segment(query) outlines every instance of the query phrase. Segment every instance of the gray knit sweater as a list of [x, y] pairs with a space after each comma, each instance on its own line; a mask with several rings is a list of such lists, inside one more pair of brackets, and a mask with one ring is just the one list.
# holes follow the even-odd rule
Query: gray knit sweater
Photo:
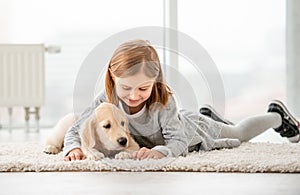
[[[214, 121], [207, 117], [198, 113], [192, 112], [185, 110], [178, 110], [174, 97], [170, 96], [167, 105], [161, 109], [146, 111], [145, 107], [139, 112], [133, 115], [128, 115], [129, 125], [129, 129], [133, 137], [141, 147], [147, 147], [158, 151], [169, 157], [176, 157], [180, 155], [185, 155], [188, 151], [199, 150], [209, 150], [217, 148], [230, 147], [236, 147], [241, 143], [235, 139], [219, 139], [220, 132], [223, 124]], [[87, 118], [92, 114], [95, 108], [103, 102], [107, 102], [105, 92], [102, 92], [95, 100], [92, 105], [84, 111], [75, 123], [67, 132], [64, 142], [63, 154], [67, 155], [72, 149], [81, 147], [80, 140], [80, 131], [79, 133], [80, 126], [84, 121]], [[119, 106], [122, 109], [121, 103]]]

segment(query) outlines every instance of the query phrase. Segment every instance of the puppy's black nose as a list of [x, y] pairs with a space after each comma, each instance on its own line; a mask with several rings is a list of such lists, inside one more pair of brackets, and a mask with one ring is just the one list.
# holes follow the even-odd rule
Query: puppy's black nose
[[118, 139], [117, 138], [117, 142], [122, 146], [125, 146], [127, 142], [127, 138], [123, 137], [122, 137]]

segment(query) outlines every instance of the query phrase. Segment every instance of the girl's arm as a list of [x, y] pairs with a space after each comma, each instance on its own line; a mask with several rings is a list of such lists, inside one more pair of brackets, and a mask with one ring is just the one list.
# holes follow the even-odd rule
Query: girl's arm
[[169, 157], [176, 157], [178, 156], [187, 154], [188, 150], [188, 141], [187, 137], [185, 133], [185, 128], [181, 121], [180, 120], [180, 116], [178, 115], [178, 111], [177, 106], [175, 100], [173, 96], [171, 96], [168, 103], [164, 109], [160, 111], [160, 122], [162, 130], [162, 133], [165, 140], [165, 145], [160, 145], [156, 146], [151, 150], [156, 150]]
[[81, 149], [81, 144], [79, 132], [80, 127], [83, 122], [93, 113], [94, 109], [98, 106], [103, 102], [106, 102], [106, 98], [105, 93], [104, 91], [100, 93], [100, 94], [94, 101], [92, 105], [85, 110], [80, 116], [76, 122], [69, 128], [65, 136], [64, 141], [63, 155], [65, 156], [68, 155], [69, 152], [77, 148]]

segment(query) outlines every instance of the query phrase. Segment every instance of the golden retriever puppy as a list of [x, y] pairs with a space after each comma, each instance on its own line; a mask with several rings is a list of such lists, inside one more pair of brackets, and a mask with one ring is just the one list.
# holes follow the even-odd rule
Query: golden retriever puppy
[[[132, 153], [139, 150], [139, 146], [130, 135], [128, 128], [128, 121], [124, 113], [114, 105], [109, 103], [101, 103], [95, 110], [93, 114], [88, 118], [85, 121], [81, 126], [80, 133], [81, 145], [81, 149], [87, 158], [93, 160], [98, 160], [105, 157], [114, 157], [118, 159], [132, 158]], [[77, 119], [73, 114], [69, 114], [60, 120], [54, 128], [52, 134], [47, 138], [45, 147], [44, 152], [50, 154], [56, 154], [61, 151], [63, 147], [64, 137], [67, 131]]]

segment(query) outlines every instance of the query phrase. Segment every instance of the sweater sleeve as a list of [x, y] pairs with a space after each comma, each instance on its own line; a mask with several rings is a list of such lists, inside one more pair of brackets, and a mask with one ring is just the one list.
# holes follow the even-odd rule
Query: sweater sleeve
[[164, 138], [165, 142], [165, 145], [161, 146], [163, 145], [156, 146], [152, 149], [156, 150], [162, 153], [166, 156], [171, 157], [176, 157], [180, 155], [186, 155], [188, 151], [188, 141], [187, 137], [185, 133], [185, 129], [183, 123], [181, 122], [177, 107], [175, 100], [173, 96], [171, 96], [168, 103], [167, 104], [160, 112], [160, 125], [162, 129], [162, 134]]
[[92, 114], [96, 107], [98, 107], [102, 102], [106, 102], [106, 96], [104, 91], [99, 94], [90, 107], [89, 107], [81, 114], [77, 120], [68, 130], [65, 136], [64, 141], [63, 155], [65, 156], [72, 150], [76, 148], [81, 148], [80, 134], [79, 133], [80, 127], [88, 117]]

